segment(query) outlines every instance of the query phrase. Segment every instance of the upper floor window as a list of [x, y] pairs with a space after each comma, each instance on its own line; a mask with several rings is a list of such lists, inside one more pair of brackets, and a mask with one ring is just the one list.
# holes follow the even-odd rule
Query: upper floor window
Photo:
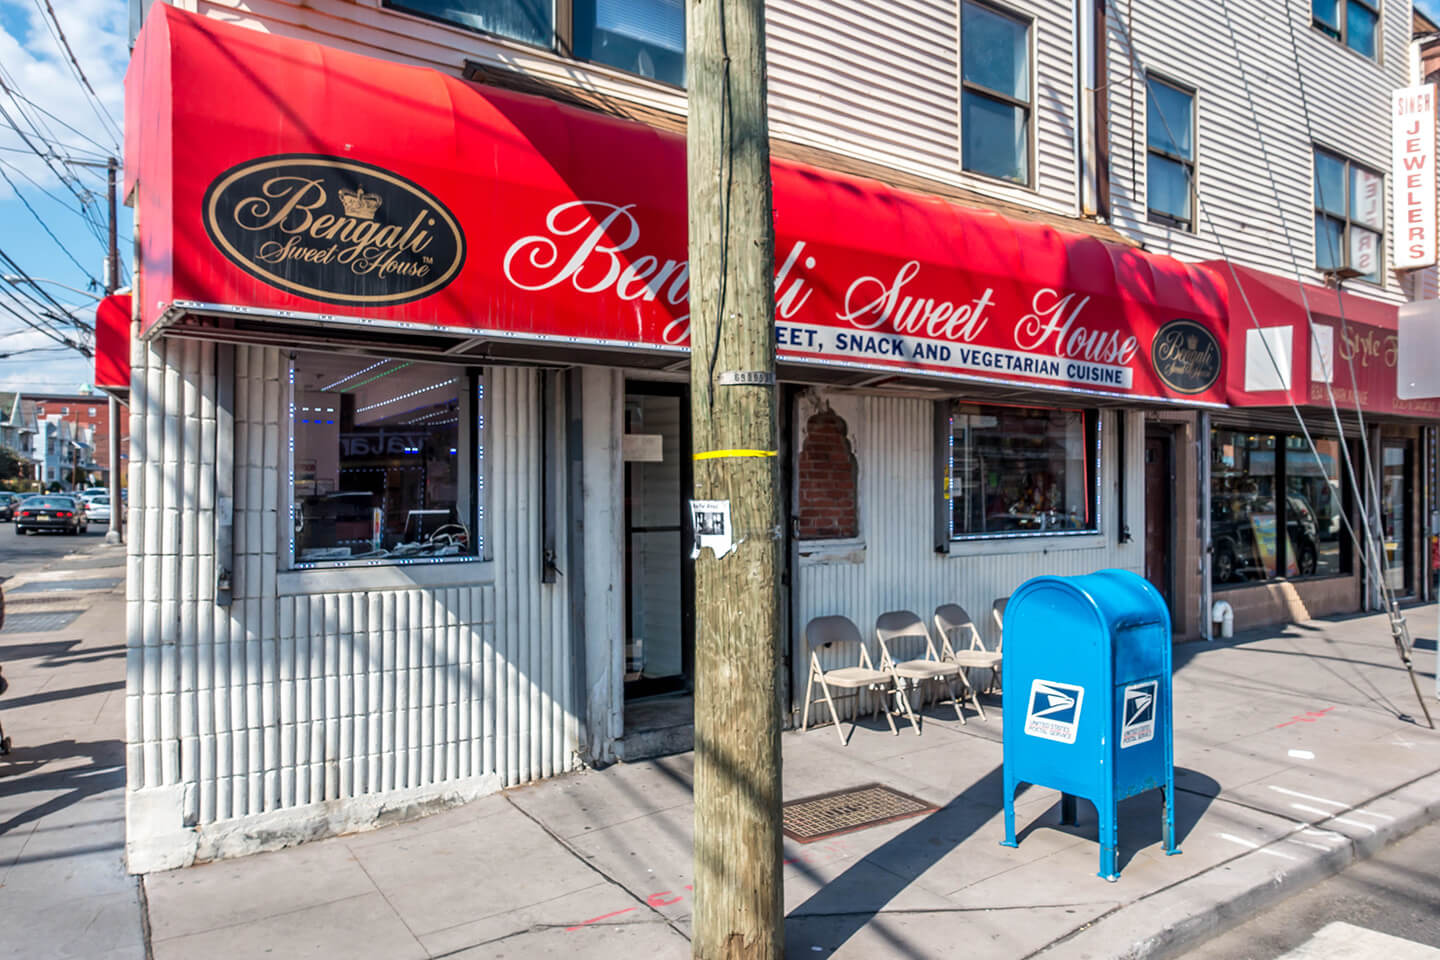
[[962, 165], [965, 170], [1028, 185], [1031, 181], [1030, 134], [1032, 103], [1030, 21], [986, 5], [967, 0], [962, 5], [961, 39], [962, 51], [961, 135], [962, 143]]
[[552, 12], [552, 0], [385, 0], [389, 6], [538, 46], [551, 47], [554, 36], [554, 26]]
[[578, 57], [611, 65], [635, 74], [684, 87], [686, 28], [684, 4], [679, 0], [574, 0], [574, 49]]
[[1312, 23], [1319, 30], [1363, 55], [1375, 59], [1377, 54], [1377, 30], [1379, 19], [1379, 0], [1312, 0]]
[[549, 0], [384, 0], [388, 6], [545, 48], [572, 49], [578, 58], [602, 63], [680, 87], [685, 83], [685, 12], [682, 0], [579, 0], [556, 4]]
[[1349, 270], [1372, 282], [1380, 283], [1384, 221], [1383, 200], [1383, 176], [1339, 155], [1317, 148], [1314, 154], [1314, 191], [1316, 267], [1322, 271]]
[[1147, 203], [1150, 221], [1194, 229], [1195, 139], [1194, 92], [1152, 76], [1147, 76]]

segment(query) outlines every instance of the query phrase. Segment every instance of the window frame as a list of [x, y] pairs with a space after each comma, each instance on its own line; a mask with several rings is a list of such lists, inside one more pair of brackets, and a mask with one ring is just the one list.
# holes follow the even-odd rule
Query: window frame
[[[1035, 102], [1036, 94], [1036, 20], [1034, 16], [985, 0], [961, 0], [957, 9], [957, 57], [956, 62], [958, 89], [956, 111], [959, 166], [962, 174], [980, 178], [989, 182], [1035, 191], [1037, 187], [1037, 135]], [[964, 8], [967, 4], [984, 9], [991, 13], [1023, 24], [1026, 31], [1027, 72], [1029, 99], [1024, 100], [965, 79], [963, 30]], [[1014, 180], [974, 170], [966, 166], [963, 123], [966, 92], [1007, 106], [1023, 108], [1025, 112], [1026, 146], [1026, 176], [1024, 180]]]
[[[1069, 407], [1032, 403], [999, 403], [971, 397], [958, 397], [938, 402], [948, 423], [947, 435], [949, 444], [939, 478], [941, 489], [936, 493], [944, 512], [949, 545], [988, 541], [1020, 541], [1054, 538], [1098, 537], [1105, 535], [1103, 466], [1105, 449], [1104, 430], [1105, 409], [1100, 407]], [[1084, 529], [1066, 530], [1011, 531], [956, 534], [954, 518], [954, 417], [958, 405], [969, 405], [985, 408], [1005, 407], [1042, 410], [1075, 409], [1082, 413], [1087, 446], [1093, 442], [1089, 499], [1094, 518], [1093, 525]]]
[[[1387, 286], [1388, 269], [1386, 251], [1387, 230], [1385, 197], [1386, 185], [1385, 174], [1344, 154], [1317, 143], [1312, 143], [1311, 187], [1312, 209], [1312, 240], [1314, 269], [1323, 273], [1338, 269], [1350, 269], [1350, 246], [1352, 225], [1377, 235], [1377, 271], [1374, 277], [1368, 274], [1357, 275], [1353, 279], [1383, 288]], [[1342, 219], [1334, 213], [1319, 206], [1318, 191], [1318, 159], [1321, 153], [1344, 165], [1343, 229], [1338, 267], [1322, 267], [1319, 263], [1320, 235], [1314, 224], [1314, 220], [1321, 217], [1334, 221]], [[1352, 218], [1353, 201], [1351, 194], [1352, 168], [1358, 168], [1378, 178], [1381, 185], [1381, 227], [1378, 231]]]
[[[1276, 531], [1275, 560], [1276, 575], [1270, 578], [1216, 583], [1212, 566], [1208, 576], [1211, 588], [1218, 592], [1288, 582], [1307, 582], [1347, 578], [1355, 576], [1354, 552], [1351, 538], [1343, 532], [1338, 538], [1340, 571], [1333, 573], [1297, 574], [1294, 578], [1285, 574], [1291, 559], [1289, 555], [1290, 492], [1288, 486], [1287, 441], [1292, 438], [1304, 439], [1302, 434], [1274, 430], [1256, 429], [1242, 424], [1218, 423], [1211, 426], [1210, 446], [1214, 449], [1215, 435], [1223, 433], [1254, 436], [1273, 439]], [[1354, 523], [1354, 494], [1346, 473], [1338, 471], [1340, 511], [1350, 524]], [[1311, 433], [1314, 441], [1338, 441], [1342, 457], [1355, 455], [1350, 438]], [[1205, 492], [1206, 512], [1212, 511], [1215, 492], [1213, 466], [1210, 472], [1210, 489]], [[1311, 456], [1309, 446], [1299, 448], [1303, 456]], [[1211, 537], [1213, 550], [1214, 533]]]
[[[1152, 71], [1146, 71], [1145, 80], [1147, 116], [1146, 127], [1146, 156], [1153, 154], [1180, 164], [1188, 172], [1187, 181], [1191, 218], [1186, 220], [1150, 206], [1150, 183], [1148, 161], [1146, 173], [1146, 205], [1148, 222], [1159, 225], [1184, 230], [1189, 233], [1197, 233], [1198, 209], [1198, 182], [1199, 126], [1198, 122], [1199, 104], [1198, 89]], [[1187, 159], [1180, 155], [1157, 147], [1152, 144], [1148, 119], [1148, 112], [1154, 85], [1161, 85], [1188, 96], [1190, 100], [1190, 138], [1192, 157]]]
[[[1375, 64], [1382, 64], [1384, 40], [1383, 35], [1384, 18], [1383, 0], [1336, 0], [1337, 27], [1332, 27], [1315, 15], [1312, 1], [1311, 26], [1313, 30], [1355, 54]], [[1348, 7], [1351, 2], [1357, 3], [1375, 15], [1375, 49], [1373, 54], [1363, 52], [1350, 44], [1348, 32]]]
[[[470, 429], [457, 431], [457, 436], [469, 447], [470, 457], [458, 459], [462, 475], [457, 485], [467, 487], [470, 508], [465, 519], [474, 552], [453, 556], [306, 561], [299, 560], [295, 532], [297, 501], [295, 493], [296, 447], [296, 366], [298, 354], [306, 351], [291, 350], [285, 356], [286, 439], [284, 485], [279, 521], [281, 525], [279, 545], [280, 572], [305, 573], [313, 571], [488, 562], [492, 560], [490, 539], [486, 534], [488, 517], [486, 431], [486, 392], [490, 382], [489, 368], [430, 360], [420, 361], [427, 365], [451, 367], [461, 381], [459, 415], [462, 427], [468, 416]], [[385, 361], [397, 359], [388, 355], [375, 354], [375, 358]]]
[[[380, 0], [380, 6], [387, 11], [415, 17], [433, 23], [493, 39], [500, 43], [514, 44], [527, 50], [546, 51], [563, 59], [605, 70], [612, 70], [634, 80], [656, 84], [667, 90], [687, 90], [688, 84], [676, 85], [658, 77], [647, 77], [599, 60], [581, 57], [575, 51], [576, 24], [574, 0], [552, 0], [551, 41], [546, 45], [511, 37], [406, 6], [405, 0]], [[685, 53], [688, 72], [688, 46]]]

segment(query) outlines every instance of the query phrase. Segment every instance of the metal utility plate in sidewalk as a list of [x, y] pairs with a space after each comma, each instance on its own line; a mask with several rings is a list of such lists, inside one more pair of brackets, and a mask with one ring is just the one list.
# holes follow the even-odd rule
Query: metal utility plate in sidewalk
[[64, 611], [38, 612], [11, 612], [5, 619], [3, 633], [35, 633], [56, 631], [65, 628], [75, 621], [85, 611], [79, 610], [68, 610]]
[[928, 813], [939, 809], [936, 805], [877, 783], [865, 785], [783, 803], [783, 831], [786, 836], [800, 843], [811, 843], [825, 838]]
[[85, 579], [38, 581], [28, 582], [9, 591], [13, 595], [40, 592], [80, 591], [111, 589], [123, 582], [123, 578], [93, 578]]

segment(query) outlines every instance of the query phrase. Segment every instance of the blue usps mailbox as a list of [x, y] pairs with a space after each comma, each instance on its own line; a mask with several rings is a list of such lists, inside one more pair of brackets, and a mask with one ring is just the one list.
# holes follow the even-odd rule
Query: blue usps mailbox
[[1011, 596], [1005, 611], [1003, 647], [1005, 846], [1015, 846], [1014, 791], [1022, 781], [1062, 792], [1062, 822], [1073, 823], [1076, 796], [1092, 801], [1099, 817], [1100, 877], [1117, 880], [1117, 802], [1151, 789], [1162, 789], [1165, 853], [1179, 853], [1174, 841], [1171, 670], [1171, 627], [1168, 609], [1158, 591], [1143, 578], [1125, 570], [1106, 570], [1075, 577], [1042, 576], [1027, 581]]

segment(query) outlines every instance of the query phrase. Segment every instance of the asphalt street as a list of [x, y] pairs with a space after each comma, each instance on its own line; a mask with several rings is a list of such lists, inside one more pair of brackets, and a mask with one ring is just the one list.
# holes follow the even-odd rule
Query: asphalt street
[[[1440, 823], [1424, 827], [1369, 859], [1357, 862], [1341, 873], [1286, 900], [1240, 926], [1186, 954], [1186, 960], [1276, 960], [1305, 943], [1321, 929], [1336, 921], [1367, 931], [1433, 947], [1440, 947], [1440, 872], [1436, 868], [1436, 850], [1440, 848]], [[1383, 957], [1399, 959], [1393, 947], [1385, 947]], [[1367, 960], [1364, 946], [1359, 955], [1351, 951], [1350, 960]]]
[[88, 549], [98, 541], [103, 542], [107, 528], [107, 523], [91, 523], [86, 534], [72, 536], [56, 533], [40, 533], [21, 536], [16, 533], [12, 522], [2, 522], [0, 526], [0, 582], [21, 573], [37, 571], [71, 554]]

